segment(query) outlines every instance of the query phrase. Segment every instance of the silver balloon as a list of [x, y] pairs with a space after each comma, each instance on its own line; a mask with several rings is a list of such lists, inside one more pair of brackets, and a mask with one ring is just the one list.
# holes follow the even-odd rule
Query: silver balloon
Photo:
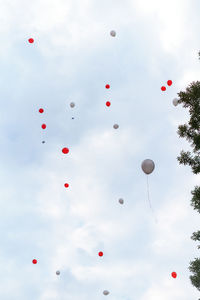
[[108, 295], [109, 293], [109, 291], [105, 290], [103, 292], [104, 295]]
[[56, 271], [56, 275], [60, 275], [60, 271]]
[[118, 124], [114, 124], [113, 127], [114, 129], [118, 129], [119, 127], [119, 125]]
[[113, 29], [110, 33], [111, 36], [114, 37], [116, 36], [116, 33]]
[[173, 100], [173, 105], [176, 106], [178, 105], [178, 100], [179, 99], [175, 98]]
[[124, 201], [121, 197], [119, 200], [120, 205], [121, 204], [125, 203], [124, 202]]
[[155, 167], [155, 165], [153, 161], [149, 159], [147, 159], [143, 161], [141, 166], [143, 171], [144, 171], [144, 173], [148, 174], [152, 173]]
[[73, 102], [71, 102], [70, 105], [71, 108], [75, 107], [75, 103]]

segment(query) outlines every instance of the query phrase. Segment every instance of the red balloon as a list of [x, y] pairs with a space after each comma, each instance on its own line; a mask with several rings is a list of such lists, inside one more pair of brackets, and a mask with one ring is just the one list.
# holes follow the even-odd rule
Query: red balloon
[[105, 87], [107, 88], [105, 89], [109, 89], [110, 87], [110, 85], [108, 83]]
[[168, 86], [171, 86], [172, 85], [172, 81], [170, 80], [167, 81]]
[[37, 264], [37, 260], [35, 259], [33, 259], [32, 262], [33, 264]]
[[67, 148], [63, 148], [62, 151], [65, 155], [66, 154], [69, 152], [69, 149]]
[[33, 37], [32, 39], [31, 37], [28, 41], [30, 42], [28, 43], [33, 43], [34, 41]]
[[42, 126], [42, 129], [45, 129], [46, 128], [46, 124], [42, 124], [41, 128]]
[[100, 255], [98, 256], [103, 256], [103, 252], [100, 251], [98, 254]]
[[111, 104], [108, 100], [106, 103], [106, 107], [107, 105], [109, 107]]
[[171, 275], [174, 279], [175, 278], [177, 277], [177, 273], [176, 272], [172, 272]]
[[66, 183], [63, 185], [67, 188], [70, 186], [68, 185], [70, 184]]
[[164, 87], [163, 85], [161, 88], [162, 91], [165, 91], [166, 89], [165, 85]]
[[44, 111], [41, 107], [39, 110], [40, 113], [43, 113]]

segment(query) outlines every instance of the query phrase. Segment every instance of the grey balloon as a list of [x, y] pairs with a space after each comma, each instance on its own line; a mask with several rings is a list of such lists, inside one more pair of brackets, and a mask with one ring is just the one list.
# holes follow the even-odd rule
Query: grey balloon
[[125, 203], [124, 202], [124, 201], [121, 197], [119, 200], [120, 205], [121, 204]]
[[119, 125], [118, 124], [114, 124], [113, 127], [114, 129], [118, 129], [119, 127]]
[[111, 36], [114, 37], [116, 36], [116, 33], [113, 29], [110, 33]]
[[75, 107], [75, 103], [73, 102], [71, 102], [70, 105], [71, 108]]
[[109, 293], [109, 291], [105, 290], [103, 292], [104, 295], [108, 295]]
[[153, 161], [149, 159], [147, 159], [143, 161], [141, 167], [144, 172], [144, 173], [148, 174], [152, 173], [155, 167], [155, 165]]
[[176, 106], [178, 105], [178, 100], [179, 99], [175, 98], [173, 100], [173, 105]]
[[56, 271], [56, 275], [60, 275], [60, 271], [58, 271], [60, 270]]

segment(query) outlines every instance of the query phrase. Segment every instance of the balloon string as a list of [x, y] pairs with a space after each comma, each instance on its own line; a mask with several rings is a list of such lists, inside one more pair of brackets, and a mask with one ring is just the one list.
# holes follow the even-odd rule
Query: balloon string
[[157, 219], [155, 215], [154, 211], [151, 204], [149, 193], [149, 186], [148, 179], [148, 175], [146, 175], [147, 181], [147, 191], [149, 204], [150, 208], [152, 211], [152, 213], [154, 217], [156, 223], [157, 223]]

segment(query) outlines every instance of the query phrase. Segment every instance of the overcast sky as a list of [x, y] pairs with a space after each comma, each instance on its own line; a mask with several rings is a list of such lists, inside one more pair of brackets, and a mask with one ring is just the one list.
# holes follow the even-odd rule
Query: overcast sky
[[[0, 0], [0, 154], [0, 237], [0, 299], [5, 300], [98, 300], [106, 298], [112, 300], [190, 300], [199, 298], [199, 292], [190, 284], [188, 263], [200, 254], [196, 243], [190, 239], [192, 233], [200, 228], [199, 214], [190, 206], [191, 192], [199, 183], [200, 175], [194, 175], [188, 166], [179, 165], [177, 158], [181, 150], [191, 150], [188, 142], [179, 138], [177, 131], [178, 125], [187, 122], [190, 113], [180, 105], [173, 107], [172, 100], [192, 82], [200, 79], [200, 63], [197, 56], [200, 46], [200, 2], [188, 0], [114, 0], [33, 0]], [[148, 202], [146, 177], [141, 168], [143, 159], [152, 159], [155, 163], [155, 169], [152, 174], [148, 175], [150, 198], [154, 212], [154, 216]], [[69, 147], [69, 154], [62, 154], [62, 147]], [[111, 37], [110, 30], [116, 30], [116, 37]], [[177, 273], [177, 279], [170, 277], [173, 271]], [[111, 292], [107, 297], [102, 294], [104, 290]], [[118, 203], [119, 197], [124, 199], [124, 205]], [[44, 123], [48, 126], [44, 131], [40, 126]], [[169, 87], [166, 80], [172, 80], [173, 84]], [[106, 101], [112, 102], [110, 108], [105, 105]], [[43, 115], [38, 112], [39, 108], [45, 109]], [[98, 251], [103, 251], [104, 255], [99, 258]], [[70, 108], [70, 102], [74, 102], [76, 107]], [[28, 38], [34, 38], [34, 43], [29, 43]], [[110, 83], [110, 90], [104, 87]], [[166, 91], [160, 91], [164, 84]], [[118, 123], [118, 130], [112, 127]], [[31, 262], [37, 258], [37, 265]], [[63, 187], [67, 181], [69, 188]], [[60, 276], [55, 275], [60, 269]]]

